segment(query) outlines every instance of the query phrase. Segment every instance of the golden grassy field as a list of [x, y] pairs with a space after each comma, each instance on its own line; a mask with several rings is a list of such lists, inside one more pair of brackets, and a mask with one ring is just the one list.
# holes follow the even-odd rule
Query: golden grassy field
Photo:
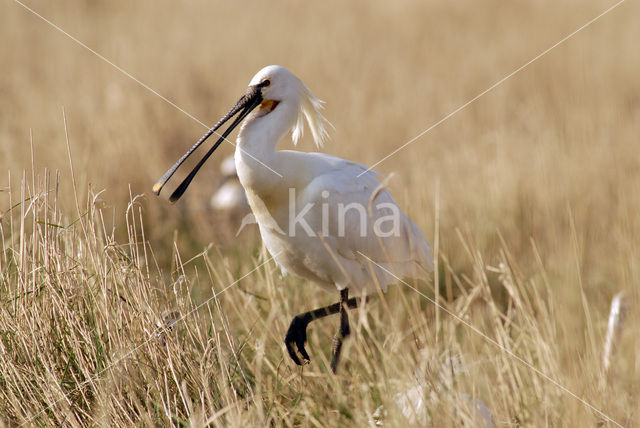
[[[421, 295], [400, 284], [352, 315], [352, 332], [337, 377], [328, 368], [330, 341], [338, 322], [336, 317], [313, 324], [309, 332], [311, 364], [301, 369], [290, 361], [282, 340], [293, 314], [332, 302], [337, 298], [299, 279], [281, 275], [262, 248], [255, 225], [233, 239], [238, 221], [210, 211], [207, 201], [218, 179], [217, 165], [233, 148], [223, 144], [176, 206], [150, 193], [151, 185], [206, 130], [204, 126], [13, 1], [0, 5], [0, 173], [0, 423], [10, 426], [266, 426], [373, 426], [375, 411], [383, 425], [477, 426], [469, 395], [487, 404], [495, 426], [638, 426], [640, 395], [639, 283], [640, 279], [640, 35], [638, 3], [627, 1], [458, 112], [375, 169], [392, 177], [389, 186], [397, 201], [438, 247], [440, 303], [456, 317], [433, 308], [433, 285], [420, 282]], [[326, 105], [326, 117], [335, 125], [326, 153], [371, 165], [601, 13], [616, 2], [488, 1], [379, 1], [295, 3], [163, 2], [30, 2], [26, 5], [203, 123], [212, 125], [238, 98], [255, 72], [267, 64], [281, 64], [296, 73]], [[626, 315], [609, 370], [603, 369], [603, 349], [611, 300], [620, 290], [625, 292]], [[418, 382], [424, 386], [425, 407], [416, 418], [402, 413], [393, 398]], [[299, 150], [314, 150], [308, 135]], [[184, 318], [167, 331], [171, 318]]]

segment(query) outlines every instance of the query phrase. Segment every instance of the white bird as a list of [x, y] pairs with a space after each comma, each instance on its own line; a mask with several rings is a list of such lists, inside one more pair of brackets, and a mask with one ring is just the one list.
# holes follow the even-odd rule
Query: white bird
[[[427, 410], [429, 404], [434, 408], [438, 405], [439, 397], [433, 393], [429, 394], [428, 386], [423, 385], [418, 385], [399, 393], [394, 396], [393, 400], [408, 423], [412, 426], [434, 426], [429, 419]], [[494, 428], [491, 410], [481, 400], [466, 393], [458, 393], [456, 399], [460, 406], [456, 406], [456, 413], [463, 409], [467, 411], [465, 418], [469, 418], [475, 427], [480, 428]], [[372, 416], [372, 422], [377, 426], [384, 426], [383, 420], [386, 414], [386, 410], [383, 405], [376, 409]], [[430, 398], [429, 402], [425, 399]]]
[[330, 314], [341, 313], [340, 327], [334, 338], [331, 368], [336, 371], [344, 338], [350, 334], [347, 308], [358, 307], [358, 300], [348, 295], [364, 296], [377, 292], [404, 277], [424, 277], [432, 270], [433, 262], [431, 247], [418, 227], [401, 210], [381, 182], [381, 176], [360, 164], [325, 154], [276, 149], [277, 144], [291, 129], [294, 145], [302, 137], [305, 119], [318, 148], [327, 137], [328, 122], [320, 112], [323, 103], [313, 95], [306, 85], [288, 70], [273, 64], [262, 69], [253, 77], [246, 92], [229, 112], [206, 134], [153, 186], [156, 195], [185, 159], [205, 140], [227, 121], [238, 114], [234, 121], [169, 198], [173, 202], [178, 200], [206, 160], [235, 127], [244, 120], [237, 137], [235, 160], [238, 175], [258, 224], [264, 244], [281, 269], [309, 280], [330, 291], [339, 292], [340, 302], [294, 316], [285, 337], [285, 343], [290, 356], [296, 364], [308, 363], [310, 358], [305, 348], [307, 324]]
[[[458, 425], [465, 425], [465, 420], [472, 423], [471, 426], [482, 428], [494, 428], [492, 414], [488, 407], [478, 398], [458, 390], [456, 384], [456, 378], [463, 376], [469, 371], [461, 354], [451, 354], [448, 350], [434, 361], [423, 348], [418, 357], [426, 367], [417, 367], [414, 372], [415, 380], [410, 387], [394, 395], [392, 400], [411, 426], [434, 426], [434, 421], [430, 419], [429, 409], [434, 409], [448, 400], [453, 400], [455, 404], [455, 413], [461, 418]], [[384, 406], [379, 406], [372, 415], [372, 424], [383, 426], [387, 412]], [[422, 368], [427, 368], [426, 373]]]
[[220, 211], [244, 213], [248, 212], [250, 209], [246, 195], [237, 175], [234, 157], [229, 155], [221, 164], [220, 169], [222, 176], [222, 181], [210, 199], [210, 206], [214, 209]]

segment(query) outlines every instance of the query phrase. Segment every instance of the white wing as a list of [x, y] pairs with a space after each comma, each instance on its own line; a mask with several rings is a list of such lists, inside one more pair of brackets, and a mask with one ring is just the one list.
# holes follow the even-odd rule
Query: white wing
[[324, 263], [320, 266], [307, 266], [317, 273], [328, 272], [327, 282], [332, 282], [340, 289], [348, 287], [356, 293], [370, 294], [380, 287], [385, 291], [388, 284], [398, 282], [397, 278], [410, 277], [424, 277], [433, 267], [432, 250], [422, 231], [400, 209], [388, 191], [382, 186], [379, 174], [369, 171], [358, 177], [367, 168], [363, 165], [320, 153], [305, 153], [306, 161], [299, 164], [316, 165], [314, 169], [322, 171], [303, 189], [297, 200], [298, 207], [303, 207], [307, 204], [315, 204], [314, 214], [306, 217], [307, 223], [322, 237], [316, 238], [315, 251], [330, 255], [330, 263]]

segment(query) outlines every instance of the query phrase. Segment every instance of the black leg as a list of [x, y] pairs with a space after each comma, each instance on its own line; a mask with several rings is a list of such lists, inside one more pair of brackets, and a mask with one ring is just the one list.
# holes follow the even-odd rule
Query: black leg
[[340, 292], [341, 299], [340, 304], [340, 327], [333, 340], [332, 351], [331, 370], [336, 373], [344, 339], [350, 335], [350, 328], [347, 307], [344, 306], [348, 301], [348, 289], [345, 289]]
[[[341, 302], [307, 312], [299, 314], [293, 318], [285, 337], [285, 344], [292, 360], [298, 365], [302, 365], [309, 362], [310, 358], [304, 346], [307, 340], [306, 330], [309, 323], [317, 319], [341, 312], [341, 331], [343, 331], [343, 317], [346, 322], [347, 336], [349, 333], [348, 317], [346, 315], [346, 308], [342, 309], [345, 303], [348, 308], [357, 308], [359, 301], [355, 298], [347, 299], [348, 295], [347, 289], [341, 291]], [[295, 350], [294, 346], [302, 357], [302, 362]], [[335, 349], [334, 351], [334, 359], [335, 357]]]

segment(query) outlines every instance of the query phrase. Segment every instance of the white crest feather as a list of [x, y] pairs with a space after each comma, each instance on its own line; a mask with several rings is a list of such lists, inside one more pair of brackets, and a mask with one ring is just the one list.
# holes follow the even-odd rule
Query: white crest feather
[[322, 147], [324, 143], [329, 138], [327, 128], [333, 126], [321, 113], [324, 102], [318, 98], [314, 96], [304, 83], [300, 82], [300, 110], [295, 124], [292, 130], [292, 139], [295, 146], [304, 134], [304, 121], [307, 121], [315, 143], [318, 148]]

